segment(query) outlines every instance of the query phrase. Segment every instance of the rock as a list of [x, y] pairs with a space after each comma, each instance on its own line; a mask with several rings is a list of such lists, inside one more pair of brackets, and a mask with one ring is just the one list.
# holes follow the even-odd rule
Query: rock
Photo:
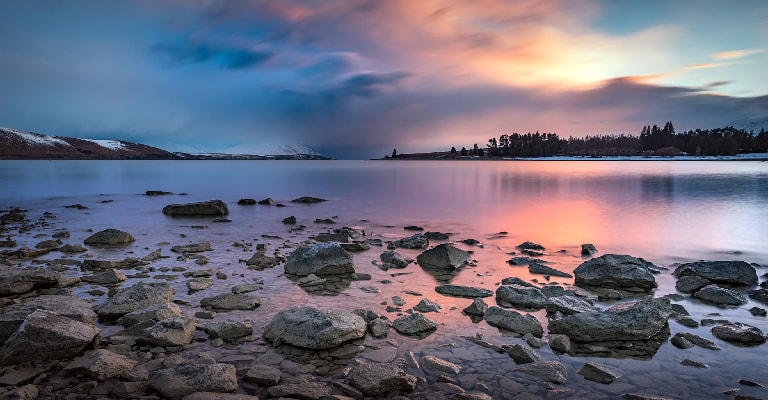
[[253, 310], [259, 306], [262, 302], [258, 298], [244, 294], [223, 293], [215, 296], [203, 298], [200, 303], [202, 307], [219, 311], [244, 310]]
[[685, 359], [680, 362], [681, 365], [693, 367], [698, 368], [708, 368], [708, 365], [704, 363], [688, 359]]
[[253, 328], [251, 322], [246, 321], [244, 322], [220, 322], [208, 324], [204, 330], [211, 338], [220, 338], [225, 341], [233, 341], [253, 334]]
[[658, 333], [665, 324], [671, 313], [670, 300], [663, 298], [639, 300], [615, 305], [604, 311], [585, 312], [567, 316], [561, 319], [550, 321], [549, 326], [550, 333], [559, 333], [568, 335], [571, 340], [578, 342], [588, 342], [618, 340], [646, 340]]
[[539, 244], [533, 242], [527, 241], [516, 246], [519, 249], [540, 250], [546, 250], [544, 249], [546, 248]]
[[690, 275], [692, 276], [686, 276], [680, 277], [677, 281], [675, 286], [677, 290], [683, 293], [692, 293], [697, 291], [711, 283], [709, 280], [702, 278], [698, 276]]
[[300, 276], [305, 276], [310, 274], [321, 275], [327, 275], [350, 274], [355, 272], [354, 264], [351, 255], [341, 248], [339, 244], [335, 242], [327, 242], [305, 247], [301, 247], [294, 250], [288, 257], [285, 264], [285, 273]]
[[584, 286], [603, 287], [616, 289], [631, 288], [651, 289], [657, 287], [652, 271], [653, 264], [643, 259], [625, 255], [608, 254], [591, 259], [581, 264], [573, 271], [575, 276], [575, 284]]
[[[760, 288], [760, 289], [753, 290], [748, 292], [749, 293], [749, 297], [757, 301], [761, 302], [765, 304], [768, 304], [768, 289], [764, 288]], [[767, 281], [760, 285], [764, 285]]]
[[440, 374], [451, 375], [458, 375], [461, 369], [461, 366], [432, 356], [424, 356], [422, 359], [422, 364], [426, 370], [436, 375], [442, 375]]
[[507, 261], [507, 263], [513, 266], [528, 266], [529, 264], [532, 260], [530, 257], [513, 257]]
[[606, 366], [597, 363], [589, 362], [577, 371], [577, 374], [582, 375], [587, 380], [596, 382], [604, 384], [610, 384], [618, 377], [611, 369]]
[[434, 331], [437, 327], [437, 323], [431, 320], [419, 312], [413, 314], [404, 316], [393, 321], [393, 328], [398, 332], [404, 335], [420, 335], [418, 334]]
[[766, 341], [766, 337], [760, 329], [756, 327], [741, 323], [735, 322], [713, 327], [710, 331], [714, 336], [722, 340], [750, 345], [751, 344], [761, 344]]
[[399, 240], [392, 242], [392, 244], [395, 248], [418, 249], [425, 249], [429, 246], [429, 241], [424, 234], [416, 234], [409, 237], [403, 238]]
[[173, 246], [171, 249], [172, 252], [184, 254], [189, 253], [196, 253], [208, 251], [212, 251], [210, 243], [203, 242], [201, 243], [182, 245]]
[[503, 286], [499, 286], [496, 291], [496, 296], [497, 300], [501, 300], [510, 304], [514, 307], [522, 307], [536, 309], [540, 309], [545, 307], [548, 301], [547, 297], [537, 288], [515, 285], [507, 285]]
[[749, 301], [744, 296], [732, 290], [726, 288], [722, 288], [714, 284], [710, 284], [692, 295], [697, 298], [714, 304], [735, 305], [737, 306], [745, 304]]
[[189, 292], [190, 293], [201, 291], [210, 287], [214, 285], [215, 281], [209, 278], [204, 278], [193, 278], [186, 282], [186, 285]]
[[345, 243], [350, 241], [350, 238], [347, 232], [340, 233], [321, 233], [314, 236], [315, 240], [319, 242], [343, 242]]
[[465, 263], [471, 259], [470, 253], [459, 249], [447, 243], [444, 243], [423, 252], [417, 256], [417, 262], [423, 266], [429, 266], [435, 268], [453, 268], [453, 269], [462, 267]]
[[210, 200], [206, 201], [193, 203], [175, 204], [168, 205], [163, 208], [162, 212], [167, 215], [174, 216], [219, 216], [228, 215], [229, 211], [227, 206], [222, 200]]
[[457, 297], [470, 298], [478, 298], [494, 296], [492, 295], [495, 293], [490, 290], [481, 288], [447, 284], [439, 285], [440, 286], [435, 287], [435, 291], [440, 294]]
[[420, 302], [417, 305], [413, 307], [414, 310], [422, 313], [433, 312], [438, 312], [443, 308], [440, 305], [426, 298], [422, 298]]
[[413, 231], [424, 231], [424, 228], [419, 226], [413, 225], [408, 225], [410, 226], [406, 226], [402, 229], [406, 230]]
[[[711, 341], [707, 339], [697, 335], [691, 333], [685, 332], [679, 332], [674, 335], [670, 341], [677, 347], [682, 348], [688, 348], [686, 344], [681, 340], [684, 340], [693, 345], [712, 350], [721, 350], [721, 348]], [[678, 345], [680, 343], [682, 347]]]
[[157, 190], [149, 190], [145, 192], [146, 197], [147, 196], [154, 196], [167, 195], [171, 195], [174, 193], [170, 192]]
[[254, 267], [253, 269], [262, 270], [267, 268], [271, 268], [278, 265], [280, 263], [280, 259], [273, 257], [266, 256], [263, 252], [256, 252], [251, 258], [246, 261], [246, 265]]
[[409, 392], [414, 390], [417, 383], [416, 377], [405, 373], [399, 366], [381, 363], [360, 363], [352, 366], [347, 379], [352, 386], [358, 389], [366, 396], [375, 396], [384, 394], [393, 391], [405, 391]]
[[674, 335], [670, 340], [671, 343], [676, 347], [680, 349], [688, 349], [694, 347], [695, 345], [683, 337], [682, 336]]
[[284, 224], [290, 225], [298, 223], [295, 216], [290, 216], [283, 219], [282, 222]]
[[98, 349], [90, 351], [72, 362], [65, 367], [64, 371], [76, 374], [80, 373], [84, 373], [94, 378], [99, 381], [104, 381], [107, 379], [116, 377], [131, 370], [139, 363], [129, 358], [104, 349]]
[[235, 366], [228, 364], [182, 364], [177, 366], [156, 371], [150, 374], [149, 385], [167, 398], [177, 399], [183, 396], [198, 392], [234, 392], [238, 386]]
[[296, 203], [310, 204], [315, 203], [327, 201], [326, 199], [312, 197], [308, 196], [303, 196], [305, 197], [301, 197], [291, 200], [291, 202]]
[[541, 361], [531, 365], [513, 369], [513, 371], [534, 376], [547, 382], [550, 382], [556, 384], [561, 384], [565, 382], [567, 374], [565, 367], [562, 363], [555, 361]]
[[63, 246], [59, 248], [59, 251], [63, 253], [77, 253], [86, 252], [89, 250], [88, 249], [82, 246], [75, 244], [76, 245], [68, 244], [64, 244]]
[[768, 312], [764, 309], [757, 307], [753, 307], [749, 309], [749, 312], [754, 316], [764, 316], [768, 315]]
[[573, 296], [558, 296], [548, 298], [546, 305], [547, 314], [553, 315], [559, 312], [564, 315], [570, 315], [585, 312], [591, 312], [600, 311], [600, 309], [581, 298]]
[[96, 320], [96, 315], [92, 310], [90, 305], [84, 301], [72, 296], [50, 295], [42, 295], [28, 300], [22, 303], [10, 305], [0, 309], [0, 343], [4, 342], [17, 330], [28, 316], [38, 309], [49, 311], [62, 316], [90, 325], [94, 325]]
[[640, 395], [636, 394], [625, 393], [620, 396], [626, 400], [671, 400], [673, 399], [660, 397], [652, 396]]
[[327, 279], [321, 278], [313, 274], [310, 274], [306, 276], [301, 278], [297, 281], [298, 286], [303, 286], [303, 287], [319, 285], [325, 284], [327, 281]]
[[424, 233], [424, 236], [429, 240], [437, 240], [435, 241], [447, 240], [449, 239], [449, 235], [444, 233], [431, 231], [429, 231]]
[[126, 275], [121, 272], [114, 269], [109, 269], [105, 271], [97, 274], [91, 275], [82, 276], [81, 279], [83, 282], [96, 283], [102, 285], [116, 285], [123, 282], [127, 279]]
[[0, 395], [0, 399], [5, 400], [34, 400], [38, 399], [39, 393], [39, 389], [34, 384], [28, 384], [5, 392]]
[[502, 345], [502, 347], [510, 357], [514, 360], [516, 364], [525, 364], [535, 362], [540, 360], [540, 356], [534, 351], [529, 347], [518, 344], [514, 344], [512, 345]]
[[755, 268], [751, 265], [743, 261], [702, 261], [700, 262], [688, 263], [678, 266], [672, 274], [679, 278], [686, 276], [697, 276], [708, 280], [714, 283], [721, 283], [748, 286], [753, 286], [758, 284], [758, 278]]
[[451, 396], [449, 400], [492, 400], [492, 397], [484, 393], [456, 393]]
[[142, 258], [142, 261], [146, 261], [149, 262], [158, 260], [162, 258], [161, 254], [162, 250], [158, 249], [148, 254]]
[[323, 399], [330, 396], [332, 392], [331, 388], [327, 384], [320, 382], [304, 382], [302, 383], [288, 383], [270, 387], [268, 390], [269, 395], [275, 398], [286, 398], [297, 399], [318, 400]]
[[240, 294], [249, 293], [254, 291], [261, 290], [263, 287], [260, 285], [246, 284], [242, 285], [236, 285], [231, 288], [231, 293], [236, 294]]
[[581, 247], [581, 254], [586, 256], [590, 256], [596, 253], [597, 253], [597, 251], [596, 247], [592, 244], [582, 244]]
[[170, 347], [174, 347], [183, 346], [191, 342], [196, 328], [196, 324], [192, 318], [182, 317], [173, 317], [158, 322], [154, 325], [144, 330], [143, 336], [139, 338], [139, 342], [153, 346]]
[[59, 241], [53, 240], [45, 240], [36, 244], [35, 247], [37, 249], [53, 249], [58, 248], [61, 243]]
[[239, 200], [238, 200], [237, 204], [240, 205], [256, 205], [257, 203], [257, 202], [255, 199], [245, 198]]
[[198, 392], [182, 397], [181, 400], [258, 400], [258, 397], [244, 394], [223, 393], [205, 392]]
[[140, 310], [152, 305], [165, 303], [173, 301], [173, 291], [168, 282], [160, 282], [148, 283], [140, 282], [135, 285], [127, 288], [117, 293], [104, 303], [96, 307], [96, 311], [100, 318], [109, 320], [116, 319], [128, 313]]
[[325, 312], [306, 306], [291, 308], [281, 311], [265, 326], [263, 336], [267, 340], [274, 342], [279, 341], [300, 347], [315, 349], [328, 349], [339, 345], [347, 341], [362, 338], [366, 334], [367, 325], [364, 319], [354, 313], [342, 312]]
[[263, 205], [274, 205], [277, 203], [271, 198], [267, 198], [259, 201], [258, 204]]
[[574, 277], [571, 274], [564, 272], [558, 270], [537, 262], [529, 262], [528, 269], [530, 273], [547, 275], [552, 276], [570, 278]]
[[127, 244], [135, 241], [136, 240], [133, 236], [126, 232], [115, 229], [108, 229], [95, 233], [84, 240], [84, 244], [89, 245], [118, 245]]
[[466, 315], [483, 317], [488, 307], [487, 303], [481, 298], [475, 298], [472, 304], [462, 310]]
[[142, 309], [125, 314], [117, 320], [117, 324], [127, 327], [139, 324], [157, 323], [157, 322], [171, 318], [182, 316], [182, 311], [177, 304], [170, 302], [166, 302], [152, 305]]
[[382, 338], [387, 336], [389, 331], [390, 325], [388, 321], [384, 319], [378, 318], [368, 322], [368, 328], [372, 336], [376, 338]]
[[397, 252], [393, 251], [386, 251], [380, 255], [380, 260], [384, 263], [389, 264], [394, 267], [401, 268], [405, 268], [415, 260], [408, 258]]
[[502, 278], [501, 285], [516, 285], [528, 287], [533, 288], [537, 288], [539, 287], [531, 283], [525, 281], [517, 277], [508, 277], [503, 279]]
[[59, 279], [59, 274], [51, 270], [42, 268], [21, 268], [0, 266], [0, 296], [4, 296], [27, 293], [35, 288], [42, 288], [55, 286]]
[[543, 329], [537, 318], [529, 314], [523, 315], [513, 310], [506, 310], [502, 308], [494, 306], [489, 308], [485, 313], [484, 318], [487, 323], [495, 327], [518, 333], [522, 335], [529, 333], [540, 338], [543, 334]]
[[563, 353], [569, 353], [571, 350], [571, 343], [570, 339], [567, 335], [561, 334], [548, 334], [548, 342], [550, 347], [554, 352]]
[[4, 342], [0, 349], [0, 365], [5, 366], [30, 361], [48, 361], [54, 359], [66, 359], [75, 357], [88, 345], [92, 342], [100, 330], [94, 326], [43, 310], [36, 310], [27, 317], [15, 333]]
[[272, 386], [277, 385], [281, 377], [281, 370], [265, 365], [259, 365], [257, 364], [246, 370], [243, 381], [266, 386]]

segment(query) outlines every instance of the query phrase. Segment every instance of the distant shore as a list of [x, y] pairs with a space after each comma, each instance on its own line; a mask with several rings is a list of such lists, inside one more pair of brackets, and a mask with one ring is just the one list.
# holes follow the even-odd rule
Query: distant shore
[[433, 153], [403, 154], [396, 157], [386, 157], [375, 160], [415, 160], [419, 161], [432, 160], [465, 161], [768, 161], [768, 153], [757, 153], [739, 154], [732, 156], [560, 156], [538, 157], [498, 157], [476, 156], [452, 156], [449, 152], [443, 153]]

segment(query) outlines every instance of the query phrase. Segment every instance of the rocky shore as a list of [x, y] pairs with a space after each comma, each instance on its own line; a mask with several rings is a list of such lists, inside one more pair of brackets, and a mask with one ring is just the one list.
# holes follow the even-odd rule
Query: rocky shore
[[[475, 239], [405, 225], [401, 237], [379, 236], [362, 226], [337, 227], [337, 217], [306, 220], [293, 216], [280, 220], [286, 237], [254, 233], [259, 239], [232, 237], [192, 242], [185, 233], [152, 233], [153, 247], [145, 232], [129, 232], [118, 226], [98, 231], [70, 231], [52, 212], [11, 208], [0, 212], [0, 399], [234, 399], [281, 398], [314, 399], [411, 398], [415, 399], [576, 398], [681, 399], [685, 393], [659, 393], [652, 383], [640, 386], [635, 365], [623, 369], [615, 360], [653, 361], [662, 348], [672, 349], [673, 367], [682, 369], [679, 379], [696, 379], [695, 371], [713, 369], [720, 354], [747, 348], [765, 354], [766, 330], [747, 322], [765, 317], [768, 292], [763, 266], [742, 261], [699, 261], [661, 267], [635, 255], [598, 253], [599, 245], [579, 244], [575, 267], [556, 263], [546, 246], [526, 241], [501, 255], [511, 259], [498, 267], [505, 275], [482, 274], [476, 251], [492, 251]], [[271, 199], [166, 204], [157, 215], [199, 222], [229, 222], [229, 207], [285, 207]], [[714, 398], [756, 398], [768, 383], [749, 376], [705, 395]], [[660, 275], [674, 280], [673, 294], [657, 295]], [[304, 196], [286, 204], [308, 208], [325, 200]], [[454, 281], [462, 271], [480, 277], [470, 285]], [[711, 310], [703, 316], [689, 312], [686, 301]], [[722, 318], [718, 311], [739, 310], [742, 320]], [[504, 231], [488, 237], [507, 237]]]

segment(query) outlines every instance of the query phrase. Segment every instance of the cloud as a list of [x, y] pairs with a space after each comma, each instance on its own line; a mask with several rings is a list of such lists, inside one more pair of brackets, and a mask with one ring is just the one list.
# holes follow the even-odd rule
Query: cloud
[[694, 69], [711, 68], [720, 67], [729, 65], [729, 63], [703, 63], [701, 64], [694, 64], [685, 66], [686, 69]]
[[275, 54], [269, 51], [259, 51], [242, 48], [226, 47], [186, 40], [179, 42], [165, 42], [156, 44], [152, 47], [152, 51], [166, 56], [171, 66], [179, 66], [203, 63], [211, 63], [217, 67], [223, 69], [234, 70], [255, 68], [269, 61]]
[[731, 60], [743, 58], [752, 55], [761, 53], [767, 51], [764, 49], [751, 49], [747, 50], [737, 50], [721, 52], [715, 53], [708, 56], [716, 60]]

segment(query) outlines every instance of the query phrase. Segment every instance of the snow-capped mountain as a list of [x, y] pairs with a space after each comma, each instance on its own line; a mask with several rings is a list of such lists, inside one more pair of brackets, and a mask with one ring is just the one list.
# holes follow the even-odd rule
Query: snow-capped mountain
[[748, 132], [752, 131], [755, 133], [759, 133], [762, 128], [768, 131], [768, 117], [764, 118], [749, 118], [732, 121], [725, 125], [725, 127], [731, 126], [737, 129], [743, 129]]

